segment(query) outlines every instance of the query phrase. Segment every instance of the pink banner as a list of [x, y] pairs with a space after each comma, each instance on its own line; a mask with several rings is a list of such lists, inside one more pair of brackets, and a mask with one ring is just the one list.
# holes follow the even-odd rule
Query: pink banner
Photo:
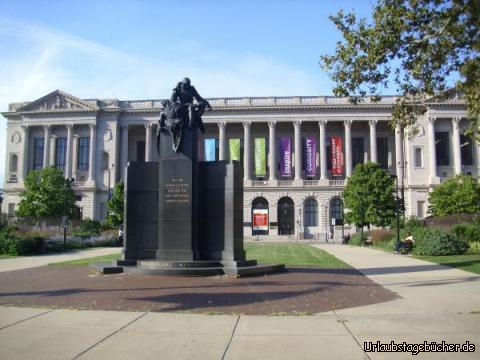
[[334, 136], [330, 138], [331, 144], [331, 148], [332, 170], [332, 175], [335, 176], [342, 176], [343, 174], [343, 167], [344, 163], [343, 162], [342, 139], [340, 136]]

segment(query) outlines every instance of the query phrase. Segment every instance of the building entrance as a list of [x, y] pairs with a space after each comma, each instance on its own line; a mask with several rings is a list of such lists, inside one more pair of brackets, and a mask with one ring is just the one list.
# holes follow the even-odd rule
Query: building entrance
[[287, 197], [283, 197], [285, 198], [280, 199], [278, 203], [278, 213], [277, 211], [278, 219], [278, 235], [294, 235], [294, 205], [293, 200]]

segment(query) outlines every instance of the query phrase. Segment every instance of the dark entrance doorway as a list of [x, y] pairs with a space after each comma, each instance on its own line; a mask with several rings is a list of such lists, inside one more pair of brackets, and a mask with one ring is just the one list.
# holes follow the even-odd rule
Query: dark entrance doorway
[[278, 205], [278, 212], [277, 210], [278, 218], [278, 235], [294, 235], [294, 204], [292, 199], [288, 197], [284, 197], [279, 200]]

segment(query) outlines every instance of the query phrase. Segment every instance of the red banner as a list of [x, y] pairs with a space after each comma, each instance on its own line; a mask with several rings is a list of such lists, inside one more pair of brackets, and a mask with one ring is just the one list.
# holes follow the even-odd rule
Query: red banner
[[254, 209], [253, 212], [253, 230], [258, 230], [267, 231], [268, 229], [268, 209]]
[[332, 175], [335, 176], [342, 176], [343, 174], [343, 168], [344, 164], [343, 160], [342, 141], [341, 137], [339, 136], [334, 136], [330, 138], [331, 144], [331, 148], [332, 170]]

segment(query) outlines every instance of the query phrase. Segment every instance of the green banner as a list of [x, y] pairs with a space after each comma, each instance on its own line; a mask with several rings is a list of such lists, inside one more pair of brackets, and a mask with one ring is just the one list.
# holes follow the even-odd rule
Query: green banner
[[264, 138], [255, 138], [254, 140], [255, 162], [255, 175], [258, 176], [266, 176], [266, 139]]
[[240, 139], [230, 139], [229, 142], [230, 156], [230, 160], [234, 160], [239, 161], [241, 160], [240, 143]]

